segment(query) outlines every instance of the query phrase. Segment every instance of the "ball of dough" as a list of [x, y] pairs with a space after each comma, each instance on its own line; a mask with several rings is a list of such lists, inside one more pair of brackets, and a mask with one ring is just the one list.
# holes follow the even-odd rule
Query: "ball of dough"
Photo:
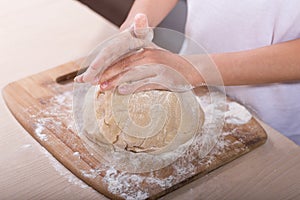
[[[166, 149], [171, 149], [190, 140], [203, 124], [204, 118], [203, 112], [197, 102], [189, 100], [184, 102], [182, 94], [166, 91], [159, 91], [155, 90], [136, 93], [129, 95], [120, 95], [116, 93], [108, 92], [102, 93], [97, 89], [89, 92], [86, 97], [84, 113], [84, 127], [86, 136], [94, 142], [100, 144], [110, 144], [117, 148], [136, 153], [143, 152], [160, 152]], [[90, 117], [95, 116], [94, 120]]]

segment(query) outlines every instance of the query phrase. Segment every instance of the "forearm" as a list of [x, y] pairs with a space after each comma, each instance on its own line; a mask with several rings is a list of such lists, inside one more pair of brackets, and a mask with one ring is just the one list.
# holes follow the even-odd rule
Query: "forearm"
[[140, 13], [144, 13], [148, 18], [149, 25], [150, 27], [154, 27], [158, 25], [167, 15], [174, 7], [178, 1], [179, 0], [135, 0], [135, 1], [129, 13], [127, 18], [120, 28], [122, 30], [126, 29], [127, 28], [131, 25], [136, 14]]
[[278, 44], [247, 51], [236, 52], [232, 53], [215, 54], [211, 55], [212, 58], [216, 64], [222, 76], [225, 85], [241, 85], [262, 84], [284, 82], [296, 81], [300, 81], [300, 39], [295, 40]]

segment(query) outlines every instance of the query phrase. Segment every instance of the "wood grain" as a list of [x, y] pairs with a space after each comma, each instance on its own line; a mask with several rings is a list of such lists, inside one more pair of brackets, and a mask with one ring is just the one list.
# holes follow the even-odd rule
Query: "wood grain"
[[[72, 83], [60, 84], [56, 82], [57, 78], [73, 72], [77, 67], [75, 62], [71, 62], [60, 66], [9, 84], [4, 89], [3, 94], [6, 102], [9, 108], [16, 118], [28, 132], [58, 160], [78, 177], [98, 191], [110, 198], [117, 199], [125, 198], [124, 194], [130, 197], [137, 197], [138, 194], [144, 194], [151, 199], [155, 199], [180, 187], [187, 183], [192, 181], [225, 164], [263, 144], [266, 140], [267, 136], [264, 130], [253, 117], [247, 124], [238, 126], [234, 125], [228, 125], [224, 127], [224, 134], [220, 138], [228, 143], [221, 147], [217, 146], [204, 158], [199, 160], [196, 155], [190, 163], [195, 167], [193, 172], [179, 174], [174, 172], [174, 166], [183, 166], [187, 164], [185, 160], [186, 155], [182, 156], [171, 165], [164, 168], [153, 173], [131, 174], [124, 172], [114, 172], [111, 180], [116, 181], [119, 186], [124, 186], [122, 190], [112, 190], [111, 183], [106, 178], [110, 169], [94, 157], [88, 150], [82, 140], [78, 137], [72, 116]], [[130, 180], [137, 176], [143, 181], [135, 187], [125, 187], [125, 183], [119, 181], [125, 177]], [[163, 184], [150, 184], [149, 179], [159, 181]]]

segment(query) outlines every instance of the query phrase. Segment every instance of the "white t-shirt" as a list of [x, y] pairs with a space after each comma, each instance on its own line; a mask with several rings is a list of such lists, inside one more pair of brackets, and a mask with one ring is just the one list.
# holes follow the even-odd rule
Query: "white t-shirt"
[[[242, 51], [256, 48], [300, 38], [300, 0], [245, 0], [241, 1], [233, 0], [228, 0], [224, 1], [218, 0], [187, 0], [188, 12], [186, 27], [186, 34], [198, 43], [202, 45], [209, 53], [216, 53]], [[253, 109], [260, 118], [268, 124], [300, 145], [300, 79], [299, 82], [291, 83], [275, 84], [255, 86], [236, 86], [226, 87], [227, 94]]]

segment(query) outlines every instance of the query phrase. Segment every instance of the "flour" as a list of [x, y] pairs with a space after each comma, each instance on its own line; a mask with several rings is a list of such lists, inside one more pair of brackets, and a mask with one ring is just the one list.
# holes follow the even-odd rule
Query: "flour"
[[97, 169], [91, 169], [88, 171], [84, 170], [80, 170], [81, 174], [85, 177], [94, 179], [95, 178], [101, 173], [101, 170]]
[[188, 163], [186, 164], [188, 165], [184, 166], [173, 165], [174, 170], [178, 173], [175, 174], [181, 175], [185, 175], [190, 174], [193, 169], [195, 169], [195, 167], [192, 163]]
[[47, 141], [48, 139], [47, 135], [42, 133], [44, 129], [44, 128], [43, 124], [38, 124], [40, 123], [36, 124], [35, 134], [43, 141]]
[[[199, 103], [202, 107], [205, 112], [206, 117], [212, 116], [214, 118], [211, 120], [215, 120], [215, 118], [221, 118], [223, 117], [226, 123], [231, 124], [240, 125], [248, 123], [251, 120], [252, 116], [250, 112], [243, 106], [235, 102], [232, 102], [222, 101], [223, 96], [220, 93], [216, 92], [211, 92], [210, 95], [204, 95], [200, 97], [196, 97]], [[222, 107], [227, 109], [228, 110], [218, 109], [218, 107]], [[211, 98], [212, 99], [213, 97], [214, 101], [212, 102]]]
[[59, 94], [61, 95], [54, 96], [54, 101], [58, 103], [59, 104], [63, 104], [68, 96], [68, 93], [70, 92], [66, 92], [63, 94]]
[[[43, 141], [47, 141], [48, 137], [44, 132], [46, 128], [53, 131], [58, 130], [55, 132], [59, 132], [59, 130], [63, 128], [63, 122], [67, 122], [71, 120], [72, 118], [72, 92], [68, 91], [53, 97], [45, 104], [49, 105], [49, 106], [39, 112], [40, 113], [30, 115], [31, 118], [34, 122], [34, 131], [38, 138]], [[67, 124], [67, 129], [72, 131], [76, 130], [75, 127], [75, 123], [73, 122]], [[33, 106], [26, 109], [25, 112], [27, 112], [31, 113], [31, 109], [35, 109], [35, 107]]]
[[73, 156], [80, 158], [80, 153], [79, 152], [75, 152], [74, 151]]
[[168, 188], [172, 186], [175, 179], [175, 177], [171, 175], [171, 176], [162, 179], [154, 177], [153, 173], [150, 174], [150, 176], [144, 176], [137, 174], [133, 174], [125, 172], [123, 172], [119, 173], [114, 167], [110, 167], [106, 172], [106, 174], [103, 179], [104, 182], [108, 185], [108, 189], [111, 193], [120, 195], [122, 197], [127, 200], [133, 200], [137, 199], [140, 200], [145, 199], [149, 197], [149, 189], [151, 188], [145, 188], [141, 185], [144, 185], [142, 184], [151, 185], [152, 187], [159, 186], [163, 188]]
[[[143, 176], [139, 174], [133, 174], [122, 171], [117, 171], [116, 166], [117, 162], [111, 165], [109, 169], [104, 171], [106, 175], [104, 176], [103, 181], [108, 185], [108, 189], [111, 193], [122, 197], [125, 199], [147, 199], [151, 191], [143, 186], [148, 185], [154, 187], [158, 187], [166, 189], [183, 181], [185, 177], [194, 175], [197, 168], [204, 166], [208, 167], [219, 161], [218, 160], [217, 156], [230, 149], [232, 145], [237, 145], [242, 149], [243, 141], [237, 141], [233, 142], [226, 138], [233, 133], [231, 132], [224, 132], [222, 131], [224, 123], [230, 123], [238, 125], [247, 123], [252, 117], [250, 113], [242, 106], [233, 102], [226, 102], [223, 95], [213, 91], [211, 94], [198, 97], [196, 98], [203, 109], [205, 114], [205, 121], [202, 128], [202, 134], [198, 134], [190, 144], [188, 151], [185, 145], [178, 146], [179, 152], [186, 152], [180, 156], [184, 159], [172, 164], [173, 171], [171, 175], [163, 178], [153, 172], [152, 172], [147, 176]], [[156, 156], [161, 158], [161, 160], [167, 159], [168, 156], [178, 156], [174, 150], [173, 154], [167, 154]], [[130, 162], [134, 162], [133, 165], [140, 165], [137, 160], [133, 160], [129, 157]], [[241, 150], [232, 149], [237, 153]], [[187, 151], [179, 150], [182, 148]], [[123, 159], [115, 159], [120, 161]]]
[[[202, 129], [202, 134], [197, 135], [192, 142], [186, 145], [191, 145], [189, 149], [183, 145], [178, 147], [178, 151], [173, 154], [165, 154], [159, 158], [163, 160], [173, 156], [178, 156], [178, 152], [181, 152], [182, 161], [171, 164], [172, 173], [167, 176], [161, 176], [155, 172], [149, 172], [148, 177], [141, 174], [134, 174], [122, 171], [117, 171], [117, 162], [110, 165], [106, 163], [100, 163], [102, 168], [89, 170], [79, 169], [83, 177], [91, 179], [96, 179], [100, 176], [104, 175], [99, 184], [106, 184], [109, 192], [125, 199], [145, 199], [149, 197], [151, 193], [151, 188], [161, 188], [166, 189], [181, 182], [188, 176], [194, 175], [197, 168], [208, 167], [218, 161], [217, 156], [221, 154], [232, 145], [242, 146], [244, 141], [237, 141], [233, 144], [228, 138], [234, 132], [222, 132], [223, 123], [237, 124], [235, 125], [245, 124], [252, 118], [251, 114], [242, 106], [234, 102], [226, 102], [222, 101], [223, 96], [216, 92], [212, 92], [211, 96], [205, 95], [197, 98], [204, 111], [206, 117]], [[73, 93], [68, 91], [55, 96], [48, 100], [49, 107], [45, 107], [45, 109], [36, 114], [31, 116], [34, 121], [33, 127], [36, 135], [43, 141], [47, 141], [48, 137], [44, 132], [46, 128], [59, 134], [67, 130], [76, 132], [75, 123], [70, 123], [73, 116], [72, 103]], [[88, 186], [70, 172], [54, 158], [44, 148], [43, 151], [49, 159], [51, 164], [58, 173], [67, 179], [67, 181], [82, 188], [87, 188]], [[72, 155], [77, 158], [81, 159], [80, 153], [76, 150]], [[27, 112], [31, 113], [29, 107]], [[28, 148], [29, 144], [23, 147]], [[137, 160], [135, 165], [139, 165]], [[140, 163], [144, 162], [141, 159]], [[152, 156], [154, 158], [159, 156]], [[146, 185], [151, 186], [147, 188]]]
[[72, 184], [77, 185], [81, 188], [84, 189], [89, 187], [89, 186], [74, 175], [69, 171], [59, 162], [44, 148], [42, 147], [41, 151], [49, 160], [51, 164], [54, 168], [59, 174], [61, 176], [66, 178], [68, 182]]
[[126, 200], [145, 199], [149, 197], [149, 193], [146, 191], [140, 190], [140, 186], [143, 181], [144, 181], [144, 177], [143, 177], [139, 175], [135, 175], [124, 173], [126, 172], [118, 173], [117, 171], [113, 166], [106, 171], [106, 174], [103, 179], [104, 183], [108, 184], [108, 189], [111, 193], [116, 194], [118, 194]]
[[229, 111], [225, 112], [225, 117], [226, 123], [231, 124], [235, 124], [239, 125], [248, 123], [251, 120], [252, 116], [248, 110], [246, 108], [239, 104], [235, 102], [230, 102], [226, 105], [228, 105], [228, 110]]
[[[63, 122], [69, 122], [72, 117], [72, 99], [73, 95], [72, 90], [55, 96], [51, 98], [46, 104], [49, 105], [39, 112], [35, 114], [29, 115], [34, 122], [34, 131], [40, 140], [44, 141], [48, 141], [48, 136], [44, 132], [46, 128], [52, 131], [58, 132], [62, 132], [63, 129], [66, 128], [69, 130], [75, 131], [75, 123], [68, 123], [67, 127], [63, 127]], [[42, 146], [42, 151], [46, 156], [49, 160], [51, 164], [58, 173], [62, 176], [66, 178], [68, 182], [72, 184], [77, 185], [81, 188], [88, 188], [89, 186], [75, 176], [69, 171], [59, 162], [45, 149]], [[33, 105], [25, 110], [26, 113], [32, 113], [31, 109], [37, 109]], [[73, 156], [80, 158], [79, 152], [74, 152]], [[31, 144], [27, 144], [22, 146], [22, 148], [27, 148], [31, 146]], [[54, 89], [59, 89], [58, 87]]]

